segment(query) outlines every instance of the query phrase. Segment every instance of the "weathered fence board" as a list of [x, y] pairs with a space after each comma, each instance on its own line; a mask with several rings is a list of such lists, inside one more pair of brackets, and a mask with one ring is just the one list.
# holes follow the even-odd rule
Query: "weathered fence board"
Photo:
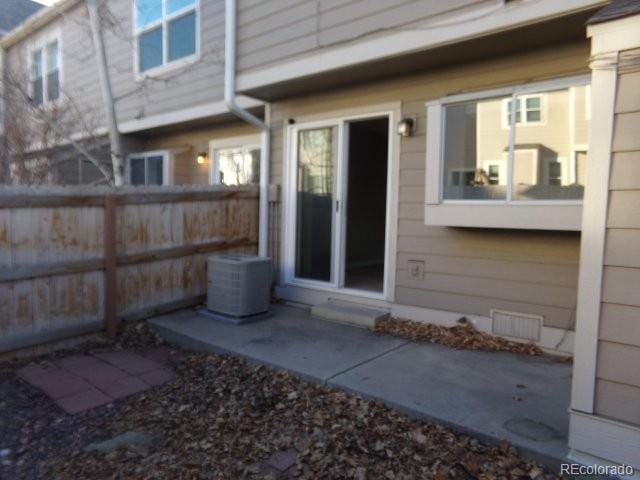
[[219, 251], [255, 253], [257, 249], [258, 211], [257, 190], [252, 188], [232, 189], [216, 187], [183, 188], [110, 189], [78, 187], [59, 189], [0, 189], [0, 352], [6, 351], [93, 330], [111, 314], [115, 323], [122, 319], [138, 318], [201, 301], [206, 291], [206, 256]]

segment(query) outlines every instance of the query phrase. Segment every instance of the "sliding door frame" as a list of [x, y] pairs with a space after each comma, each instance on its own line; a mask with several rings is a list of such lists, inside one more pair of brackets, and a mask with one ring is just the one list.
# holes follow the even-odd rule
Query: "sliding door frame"
[[[393, 302], [395, 290], [399, 176], [399, 138], [395, 131], [395, 126], [400, 118], [400, 102], [356, 109], [352, 112], [346, 111], [329, 113], [302, 120], [298, 123], [284, 127], [283, 206], [283, 232], [281, 276], [283, 285], [288, 285], [346, 294], [360, 297]], [[348, 122], [387, 117], [389, 122], [387, 166], [387, 183], [385, 221], [385, 244], [383, 292], [377, 292], [344, 288], [344, 272], [346, 229], [346, 195], [348, 176]], [[296, 254], [298, 147], [298, 132], [323, 127], [337, 127], [337, 155], [334, 166], [334, 183], [331, 276], [331, 281], [327, 282], [295, 277]], [[339, 212], [336, 214], [336, 199], [340, 202]]]

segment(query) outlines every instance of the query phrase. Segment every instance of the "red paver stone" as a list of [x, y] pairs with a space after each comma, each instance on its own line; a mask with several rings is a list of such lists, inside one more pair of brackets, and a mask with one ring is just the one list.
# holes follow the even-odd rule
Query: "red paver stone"
[[122, 351], [117, 351], [113, 352], [99, 353], [94, 356], [109, 363], [131, 374], [136, 375], [158, 369], [161, 365], [152, 360], [130, 352]]
[[82, 392], [56, 400], [56, 403], [68, 413], [72, 414], [91, 409], [112, 402], [112, 398], [99, 391], [94, 388], [91, 388]]
[[80, 393], [92, 389], [91, 385], [81, 378], [58, 368], [53, 367], [44, 369], [38, 375], [36, 370], [32, 369], [26, 372], [18, 372], [19, 375], [34, 386], [42, 390], [49, 396], [54, 399], [58, 399]]
[[49, 373], [50, 371], [59, 369], [54, 364], [37, 365], [32, 364], [21, 368], [16, 371], [17, 376], [28, 382], [32, 383], [32, 381], [40, 377]]
[[150, 360], [160, 364], [164, 364], [168, 362], [172, 355], [171, 349], [165, 346], [161, 346], [148, 349], [143, 353], [144, 357]]
[[172, 380], [176, 378], [176, 376], [173, 372], [165, 368], [161, 368], [156, 370], [145, 373], [138, 376], [139, 379], [152, 386], [157, 386], [163, 384]]
[[272, 467], [281, 472], [284, 472], [296, 464], [298, 453], [293, 449], [289, 450], [276, 452], [269, 457], [266, 461], [267, 464]]
[[95, 369], [100, 365], [105, 363], [93, 356], [89, 355], [72, 355], [74, 356], [65, 357], [55, 361], [56, 365], [59, 367], [83, 378], [90, 376]]
[[119, 379], [128, 377], [129, 376], [126, 372], [111, 365], [105, 362], [99, 361], [101, 362], [93, 364], [91, 369], [87, 369], [79, 373], [79, 376], [81, 376], [90, 382], [99, 387], [99, 384], [108, 384], [114, 382]]
[[128, 375], [118, 378], [111, 382], [107, 383], [94, 382], [92, 378], [88, 380], [106, 394], [114, 398], [123, 398], [127, 396], [147, 390], [151, 387], [148, 384], [137, 378], [132, 376]]

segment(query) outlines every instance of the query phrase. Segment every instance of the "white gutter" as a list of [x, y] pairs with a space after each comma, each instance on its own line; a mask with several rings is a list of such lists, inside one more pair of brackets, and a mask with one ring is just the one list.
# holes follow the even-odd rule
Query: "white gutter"
[[236, 0], [225, 0], [225, 70], [224, 101], [228, 110], [238, 117], [261, 131], [260, 185], [259, 198], [259, 255], [265, 258], [268, 254], [268, 227], [269, 223], [268, 201], [270, 150], [270, 129], [268, 124], [269, 116], [269, 104], [265, 105], [265, 122], [236, 104]]

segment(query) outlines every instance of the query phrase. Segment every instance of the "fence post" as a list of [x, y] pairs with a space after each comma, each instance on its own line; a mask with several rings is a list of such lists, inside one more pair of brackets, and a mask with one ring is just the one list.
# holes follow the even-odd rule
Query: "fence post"
[[104, 206], [104, 255], [105, 275], [104, 280], [105, 296], [105, 325], [108, 335], [112, 337], [116, 336], [119, 328], [117, 302], [117, 281], [116, 248], [116, 204], [114, 195], [106, 195]]

